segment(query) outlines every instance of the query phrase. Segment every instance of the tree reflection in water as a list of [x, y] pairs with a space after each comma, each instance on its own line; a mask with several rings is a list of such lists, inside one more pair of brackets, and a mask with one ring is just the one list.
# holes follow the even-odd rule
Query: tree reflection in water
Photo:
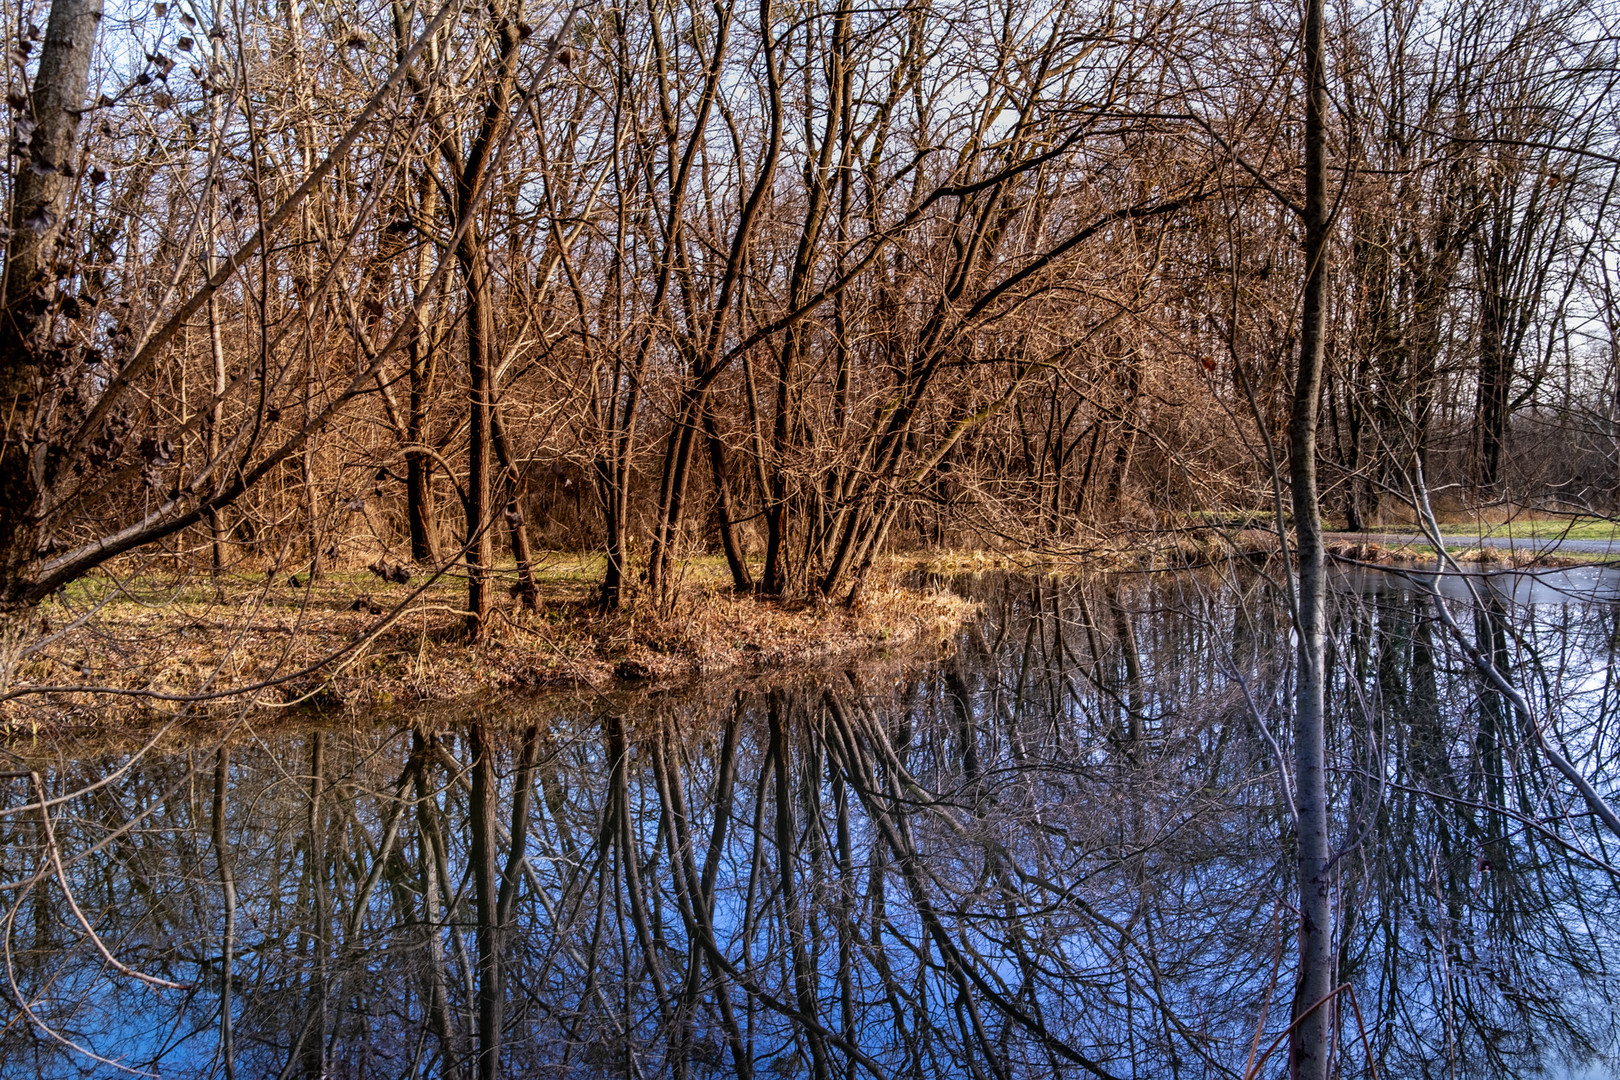
[[[5, 1075], [111, 1075], [86, 1052], [162, 1076], [390, 1077], [807, 1075], [815, 1077], [1244, 1076], [1284, 1029], [1292, 990], [1290, 816], [1275, 764], [1287, 729], [1287, 626], [1279, 597], [1258, 577], [1242, 585], [1186, 578], [977, 581], [987, 612], [946, 661], [787, 679], [778, 684], [572, 701], [498, 702], [460, 717], [239, 735], [227, 746], [184, 748], [172, 734], [146, 753], [14, 747], [3, 829], [6, 964], [13, 1010], [0, 1045]], [[1537, 758], [1531, 737], [1437, 629], [1424, 599], [1386, 581], [1338, 593], [1332, 643], [1339, 973], [1355, 1000], [1335, 1013], [1339, 1076], [1506, 1076], [1613, 1048], [1610, 952], [1618, 894], [1603, 837]], [[1487, 607], [1477, 629], [1550, 717], [1566, 752], [1609, 788], [1618, 621], [1611, 603]], [[168, 990], [114, 969], [107, 954], [135, 973], [190, 984]], [[1286, 1072], [1276, 1054], [1258, 1072]]]

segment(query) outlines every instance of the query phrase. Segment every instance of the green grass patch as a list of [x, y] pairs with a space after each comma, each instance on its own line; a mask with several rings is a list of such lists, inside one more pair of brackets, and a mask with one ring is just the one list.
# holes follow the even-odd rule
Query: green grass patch
[[1620, 523], [1604, 518], [1581, 517], [1577, 518], [1533, 519], [1521, 518], [1502, 523], [1450, 523], [1441, 525], [1440, 530], [1443, 536], [1537, 540], [1620, 540]]

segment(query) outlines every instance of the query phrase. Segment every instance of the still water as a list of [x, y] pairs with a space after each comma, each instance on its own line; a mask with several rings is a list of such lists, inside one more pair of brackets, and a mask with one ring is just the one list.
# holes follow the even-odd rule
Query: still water
[[[660, 692], [503, 701], [331, 725], [310, 720], [238, 723], [227, 740], [172, 729], [157, 738], [10, 744], [0, 827], [6, 1026], [0, 1036], [0, 1076], [229, 1077], [1279, 1077], [1292, 993], [1292, 824], [1278, 756], [1288, 752], [1289, 643], [1284, 592], [1261, 575], [1099, 577], [953, 581], [984, 604], [946, 658], [881, 658], [834, 670]], [[1435, 616], [1430, 597], [1395, 575], [1343, 576], [1334, 591], [1331, 761], [1337, 843], [1337, 1075], [1395, 1077], [1604, 1075], [1616, 1045], [1617, 851]], [[1613, 577], [1583, 574], [1445, 584], [1459, 625], [1523, 687], [1541, 724], [1603, 792], [1615, 790], [1615, 657], [1620, 622]]]

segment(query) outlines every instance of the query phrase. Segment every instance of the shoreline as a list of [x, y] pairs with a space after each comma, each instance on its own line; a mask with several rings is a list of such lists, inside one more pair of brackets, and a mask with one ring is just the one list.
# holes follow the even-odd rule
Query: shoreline
[[[539, 566], [539, 609], [499, 606], [486, 638], [470, 644], [462, 633], [461, 584], [450, 575], [427, 585], [391, 585], [365, 572], [335, 572], [312, 584], [263, 574], [211, 579], [96, 579], [40, 607], [40, 640], [18, 666], [13, 699], [0, 703], [0, 731], [89, 727], [134, 717], [318, 711], [334, 713], [470, 701], [478, 695], [671, 689], [712, 678], [765, 675], [908, 653], [940, 656], [979, 607], [940, 579], [971, 573], [1057, 574], [1177, 572], [1277, 557], [1276, 536], [1267, 530], [1197, 527], [1056, 552], [970, 550], [899, 553], [885, 560], [854, 607], [817, 600], [786, 600], [732, 593], [711, 565], [697, 560], [675, 603], [662, 612], [641, 596], [614, 614], [595, 610], [590, 557], [555, 552]], [[1460, 563], [1509, 570], [1553, 569], [1594, 563], [1546, 541], [1485, 543], [1446, 544]], [[1433, 561], [1433, 549], [1410, 536], [1340, 533], [1326, 534], [1329, 558], [1346, 564], [1398, 568]]]
[[743, 677], [906, 653], [939, 654], [979, 606], [943, 587], [901, 585], [906, 568], [896, 563], [875, 576], [854, 606], [736, 594], [709, 580], [690, 581], [668, 611], [658, 611], [642, 597], [613, 614], [595, 610], [591, 587], [566, 573], [541, 578], [538, 611], [502, 604], [483, 640], [470, 644], [463, 633], [460, 585], [453, 580], [413, 592], [409, 586], [386, 586], [363, 574], [339, 573], [295, 589], [245, 576], [190, 589], [160, 582], [106, 582], [40, 607], [41, 643], [19, 665], [13, 685], [24, 692], [0, 704], [0, 731], [91, 727], [125, 719], [309, 711], [354, 713], [377, 709], [463, 702], [491, 694], [669, 689], [712, 677]]

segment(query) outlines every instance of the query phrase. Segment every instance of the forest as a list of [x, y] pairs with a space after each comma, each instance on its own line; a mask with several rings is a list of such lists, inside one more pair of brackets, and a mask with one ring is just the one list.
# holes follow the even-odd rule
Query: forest
[[[65, 0], [8, 14], [10, 142], [0, 585], [9, 619], [115, 560], [163, 559], [200, 572], [274, 568], [305, 577], [370, 561], [459, 570], [475, 635], [509, 591], [532, 601], [535, 551], [601, 552], [600, 604], [677, 590], [683, 557], [720, 553], [738, 591], [846, 597], [885, 549], [935, 545], [1069, 551], [1095, 535], [1273, 514], [1283, 502], [1296, 401], [1312, 407], [1320, 511], [1350, 531], [1414, 518], [1418, 485], [1448, 505], [1610, 514], [1618, 488], [1613, 212], [1616, 178], [1614, 13], [1599, 4], [1406, 3], [1328, 13], [1311, 89], [1300, 13], [1280, 5], [649, 5], [643, 10], [348, 4], [120, 8]], [[1320, 374], [1297, 376], [1302, 340], [1320, 335]], [[1317, 101], [1317, 189], [1309, 183], [1311, 102]]]
[[[1542, 552], [1489, 573], [1490, 548], [1448, 553], [1447, 529], [1620, 538], [1620, 11], [1607, 0], [1042, 0], [1038, 1], [636, 0], [619, 7], [524, 0], [22, 0], [0, 13], [8, 60], [0, 340], [0, 723], [8, 742], [0, 848], [35, 867], [0, 889], [11, 1016], [0, 1060], [128, 1062], [73, 956], [155, 987], [212, 986], [211, 1057], [183, 1075], [236, 1075], [235, 1022], [262, 1024], [241, 1057], [268, 1075], [506, 1075], [506, 1065], [624, 1076], [715, 1068], [886, 1075], [1208, 1075], [1495, 1075], [1620, 1052], [1553, 984], [1611, 1002], [1610, 935], [1552, 945], [1535, 995], [1447, 938], [1437, 953], [1513, 1005], [1487, 1018], [1434, 966], [1408, 999], [1350, 946], [1397, 949], [1399, 914], [1362, 936], [1346, 895], [1432, 899], [1458, 927], [1492, 872], [1500, 924], [1556, 937], [1554, 911], [1601, 926], [1614, 894], [1612, 577]], [[258, 827], [228, 803], [261, 780], [229, 753], [254, 716], [382, 709], [534, 688], [580, 691], [559, 744], [478, 721], [445, 738], [419, 713], [389, 782], [331, 789], [315, 738], [295, 901], [324, 949], [392, 919], [416, 936], [418, 1036], [329, 1016], [366, 966], [360, 944], [320, 954], [320, 1009], [287, 1028], [270, 981], [233, 999], [238, 882], [287, 901], [235, 847]], [[74, 874], [92, 875], [105, 914], [140, 859], [111, 843], [154, 813], [133, 776], [179, 739], [196, 851], [213, 850], [219, 951], [196, 958], [111, 933], [74, 900]], [[1218, 991], [1157, 966], [1202, 963], [1199, 945], [1141, 945], [1159, 911], [1147, 854], [1187, 799], [1278, 835], [1222, 864], [1220, 828], [1175, 854], [1179, 873], [1261, 874], [1279, 959], [1244, 941], [1239, 982]], [[883, 676], [907, 693], [864, 692], [852, 666], [831, 683], [719, 690], [736, 708], [628, 705], [614, 695], [664, 683], [909, 649], [937, 666]], [[533, 985], [591, 965], [615, 910], [617, 982], [570, 998], [516, 998], [520, 924], [592, 902], [599, 922], [586, 941], [547, 930]], [[1143, 817], [1110, 841], [1076, 801], [1071, 823], [1048, 825], [1036, 788], [1065, 789], [1102, 757]], [[714, 906], [740, 752], [757, 780], [741, 922]], [[1140, 906], [1069, 926], [1071, 835]], [[999, 594], [953, 573], [988, 566], [1055, 575], [1026, 610], [1016, 574]], [[1378, 1028], [1417, 1010], [1443, 1058], [1358, 1027], [1364, 1005]], [[852, 1005], [860, 979], [881, 987], [896, 1027], [879, 1046]], [[104, 837], [59, 814], [114, 782]], [[1393, 832], [1389, 816], [1431, 798], [1459, 820]], [[958, 838], [978, 885], [918, 869]], [[700, 872], [681, 774], [715, 830]], [[370, 871], [316, 858], [352, 826]], [[409, 1068], [342, 1055], [421, 1038]], [[88, 740], [48, 763], [28, 741], [45, 730]], [[1566, 875], [1531, 897], [1507, 879], [1532, 867]], [[37, 936], [21, 975], [10, 950], [25, 908]], [[910, 898], [905, 930], [886, 920], [883, 878]], [[827, 928], [860, 907], [871, 946]], [[769, 846], [779, 864], [771, 900], [754, 892]], [[756, 1007], [792, 1052], [757, 1047]], [[1007, 689], [1009, 627], [1029, 634]], [[142, 1034], [143, 1071], [176, 1060]], [[1001, 804], [981, 753], [1012, 776]], [[857, 887], [855, 846], [881, 852]], [[1101, 980], [1115, 934], [1122, 982]], [[991, 932], [997, 903], [1020, 934]], [[1536, 605], [1579, 608], [1555, 626]]]

